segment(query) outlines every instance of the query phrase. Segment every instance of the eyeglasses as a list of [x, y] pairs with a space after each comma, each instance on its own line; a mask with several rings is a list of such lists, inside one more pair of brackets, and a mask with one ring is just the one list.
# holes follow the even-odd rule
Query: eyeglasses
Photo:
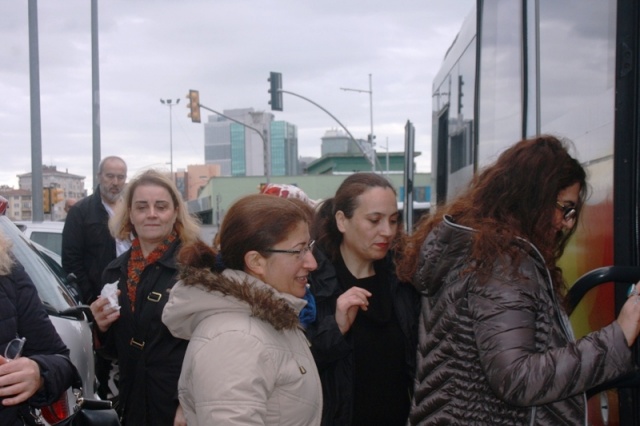
[[566, 206], [557, 201], [556, 202], [556, 206], [558, 209], [562, 211], [563, 216], [563, 220], [568, 222], [576, 219], [577, 217], [577, 211], [575, 207], [571, 206]]
[[295, 250], [273, 249], [268, 249], [264, 250], [265, 252], [274, 253], [283, 253], [296, 254], [298, 259], [301, 260], [304, 258], [307, 253], [311, 252], [315, 243], [315, 240], [311, 240], [308, 245], [300, 250]]
[[20, 357], [22, 353], [23, 348], [26, 341], [25, 337], [19, 338], [17, 337], [12, 340], [9, 343], [5, 348], [4, 357], [7, 361], [11, 361], [16, 359]]

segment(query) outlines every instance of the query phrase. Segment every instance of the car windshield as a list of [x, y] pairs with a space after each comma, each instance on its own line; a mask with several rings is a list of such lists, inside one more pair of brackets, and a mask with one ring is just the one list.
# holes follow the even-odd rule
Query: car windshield
[[51, 315], [55, 315], [77, 305], [58, 277], [49, 267], [37, 252], [35, 247], [30, 243], [19, 229], [5, 216], [0, 216], [0, 229], [12, 242], [12, 252], [15, 257], [24, 267], [27, 273], [37, 288], [39, 296], [43, 303], [47, 311]]

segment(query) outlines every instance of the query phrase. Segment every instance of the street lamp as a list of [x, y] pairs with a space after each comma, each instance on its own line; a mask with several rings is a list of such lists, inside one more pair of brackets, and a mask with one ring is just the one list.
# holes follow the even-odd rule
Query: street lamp
[[377, 171], [376, 170], [376, 165], [377, 157], [374, 146], [373, 120], [372, 85], [372, 74], [369, 74], [369, 90], [356, 89], [346, 88], [340, 88], [341, 90], [348, 91], [352, 91], [362, 93], [368, 93], [370, 100], [370, 137], [371, 147], [373, 155], [372, 164], [373, 172]]
[[170, 164], [171, 180], [174, 181], [173, 168], [173, 159], [172, 138], [172, 107], [180, 102], [179, 98], [176, 99], [174, 104], [172, 99], [166, 99], [166, 100], [161, 98], [160, 101], [163, 105], [167, 105], [169, 107], [170, 125]]

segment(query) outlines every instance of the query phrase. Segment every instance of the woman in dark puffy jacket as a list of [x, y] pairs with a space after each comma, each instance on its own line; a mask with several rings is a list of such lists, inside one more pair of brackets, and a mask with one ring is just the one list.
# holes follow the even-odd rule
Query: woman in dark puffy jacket
[[[22, 416], [29, 416], [29, 406], [40, 407], [53, 403], [71, 385], [75, 370], [68, 357], [69, 351], [57, 333], [46, 312], [38, 296], [36, 288], [22, 266], [10, 254], [10, 242], [0, 232], [0, 425], [6, 426], [23, 425]], [[7, 346], [17, 344], [18, 340], [11, 343], [14, 339], [25, 339], [21, 355], [11, 349], [5, 353]], [[13, 360], [5, 358], [4, 355], [13, 356]]]
[[630, 348], [640, 331], [640, 304], [630, 299], [623, 307], [617, 321], [576, 341], [562, 303], [563, 276], [557, 262], [576, 226], [585, 200], [586, 176], [582, 166], [570, 156], [562, 142], [549, 135], [519, 142], [501, 154], [497, 161], [476, 176], [467, 191], [420, 224], [406, 245], [398, 272], [401, 277], [412, 279], [422, 296], [417, 366], [417, 385], [410, 417], [411, 424], [510, 425], [566, 425], [586, 424], [586, 390], [631, 371], [634, 367]]

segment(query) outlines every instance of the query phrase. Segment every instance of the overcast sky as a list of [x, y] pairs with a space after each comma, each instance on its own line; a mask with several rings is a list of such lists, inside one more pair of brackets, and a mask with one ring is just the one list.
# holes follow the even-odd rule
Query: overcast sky
[[[356, 138], [366, 139], [370, 125], [369, 94], [344, 91], [340, 87], [369, 90], [369, 74], [373, 75], [373, 119], [378, 151], [400, 151], [404, 149], [404, 126], [409, 119], [416, 128], [417, 171], [429, 171], [431, 135], [431, 84], [445, 53], [476, 1], [472, 0], [350, 0], [343, 1], [265, 0], [99, 0], [99, 22], [101, 155], [121, 155], [129, 165], [130, 176], [147, 167], [170, 169], [169, 108], [159, 102], [161, 98], [182, 99], [173, 110], [173, 170], [204, 162], [204, 127], [187, 119], [186, 96], [189, 89], [200, 90], [200, 103], [218, 111], [242, 107], [270, 111], [267, 79], [271, 70], [283, 73], [283, 89], [305, 96], [332, 112]], [[92, 186], [91, 0], [40, 0], [38, 6], [42, 149], [42, 163], [86, 177], [86, 189]], [[28, 21], [28, 0], [0, 1], [0, 150], [0, 183], [17, 187], [17, 174], [31, 172], [31, 142]], [[303, 156], [320, 157], [320, 139], [327, 130], [339, 127], [327, 114], [306, 101], [284, 93], [284, 112], [274, 112], [276, 120], [285, 120], [298, 126], [299, 154]]]

